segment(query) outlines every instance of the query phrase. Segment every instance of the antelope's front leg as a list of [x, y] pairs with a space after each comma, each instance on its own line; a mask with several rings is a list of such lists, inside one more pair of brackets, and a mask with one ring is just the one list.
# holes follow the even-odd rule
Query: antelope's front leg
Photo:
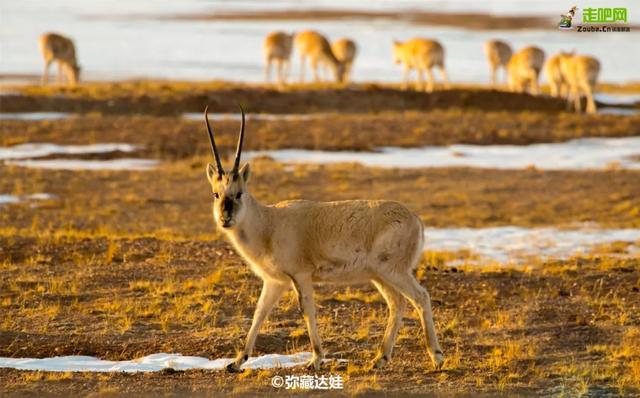
[[252, 324], [247, 336], [244, 349], [233, 362], [227, 365], [226, 370], [230, 372], [239, 372], [242, 364], [247, 361], [254, 348], [256, 339], [261, 326], [285, 290], [286, 285], [271, 281], [264, 281], [263, 286], [253, 318]]
[[324, 356], [322, 349], [322, 342], [317, 331], [316, 312], [313, 296], [313, 288], [311, 275], [306, 274], [304, 275], [294, 275], [291, 279], [298, 298], [300, 308], [303, 312], [304, 319], [307, 326], [313, 352], [311, 360], [305, 365], [309, 369], [319, 370]]

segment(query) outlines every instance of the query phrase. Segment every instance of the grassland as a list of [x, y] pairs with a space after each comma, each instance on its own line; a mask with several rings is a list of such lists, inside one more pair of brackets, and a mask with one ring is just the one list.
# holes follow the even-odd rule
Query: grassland
[[[35, 357], [81, 354], [121, 360], [163, 351], [217, 358], [234, 356], [249, 325], [261, 283], [215, 230], [210, 216], [210, 195], [203, 169], [210, 156], [202, 123], [169, 117], [95, 113], [58, 121], [29, 122], [1, 121], [0, 146], [36, 141], [61, 143], [130, 142], [146, 146], [131, 156], [161, 158], [159, 169], [142, 172], [32, 170], [0, 164], [0, 193], [23, 195], [45, 191], [57, 195], [55, 199], [0, 206], [0, 356]], [[432, 295], [436, 322], [447, 359], [443, 371], [434, 371], [424, 354], [417, 315], [408, 311], [390, 367], [376, 371], [367, 367], [384, 332], [386, 308], [380, 296], [369, 286], [318, 288], [320, 332], [331, 358], [348, 358], [348, 366], [329, 362], [323, 372], [343, 375], [346, 389], [334, 395], [499, 396], [633, 396], [640, 393], [640, 258], [621, 258], [622, 246], [614, 243], [590, 255], [561, 260], [533, 261], [520, 267], [447, 267], [445, 261], [465, 254], [427, 252], [416, 274]], [[640, 172], [615, 169], [600, 171], [482, 170], [463, 168], [441, 169], [372, 169], [353, 164], [284, 166], [265, 158], [253, 162], [252, 193], [265, 204], [287, 199], [335, 200], [367, 197], [403, 201], [430, 226], [561, 226], [591, 221], [607, 227], [640, 227]], [[310, 121], [251, 121], [248, 127], [247, 149], [292, 147], [365, 150], [384, 145], [413, 146], [462, 142], [482, 144], [548, 142], [587, 136], [640, 135], [637, 117], [581, 116], [561, 112], [461, 110], [457, 108], [424, 113], [384, 110], [376, 114], [336, 114]], [[305, 369], [250, 371], [238, 376], [214, 371], [163, 372], [137, 375], [29, 372], [0, 369], [0, 394], [21, 396], [216, 395], [251, 396], [274, 393], [269, 380], [275, 374], [306, 374]], [[259, 337], [255, 354], [309, 351], [308, 336], [292, 295], [286, 295]], [[215, 122], [225, 154], [233, 148], [237, 122]]]

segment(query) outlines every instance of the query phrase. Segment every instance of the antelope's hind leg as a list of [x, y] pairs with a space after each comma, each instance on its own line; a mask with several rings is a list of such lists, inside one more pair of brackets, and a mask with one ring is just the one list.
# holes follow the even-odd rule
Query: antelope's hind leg
[[390, 285], [408, 299], [418, 312], [420, 318], [426, 341], [428, 353], [436, 369], [440, 369], [444, 361], [444, 356], [438, 340], [432, 313], [431, 302], [428, 291], [420, 285], [411, 272], [398, 272], [379, 276], [382, 281]]
[[398, 292], [390, 286], [378, 280], [371, 281], [379, 291], [387, 303], [389, 313], [386, 327], [382, 343], [372, 364], [373, 368], [382, 368], [390, 361], [397, 334], [403, 322], [403, 315], [406, 308], [407, 300]]

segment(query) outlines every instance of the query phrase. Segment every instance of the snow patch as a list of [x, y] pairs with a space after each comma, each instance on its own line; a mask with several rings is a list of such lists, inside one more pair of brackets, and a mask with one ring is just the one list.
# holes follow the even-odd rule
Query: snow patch
[[10, 120], [33, 121], [53, 120], [57, 120], [64, 119], [70, 117], [70, 113], [60, 112], [12, 112], [10, 113], [0, 113], [0, 120]]
[[542, 169], [564, 169], [569, 170], [604, 169], [612, 166], [631, 169], [640, 169], [640, 163], [631, 158], [640, 154], [640, 137], [626, 137], [624, 138], [591, 138], [577, 139], [561, 143], [532, 144], [523, 146], [509, 145], [454, 145], [441, 147], [431, 146], [416, 148], [383, 147], [379, 152], [321, 151], [290, 149], [246, 152], [246, 157], [251, 158], [266, 156], [283, 163], [360, 163], [366, 166], [391, 168], [448, 167], [470, 167], [500, 169], [521, 169], [531, 167]]
[[[0, 368], [11, 368], [21, 370], [63, 372], [125, 372], [129, 373], [158, 371], [169, 368], [177, 370], [200, 369], [221, 370], [234, 359], [228, 358], [210, 360], [206, 358], [176, 354], [159, 353], [132, 360], [118, 361], [110, 361], [88, 356], [67, 356], [37, 359], [33, 358], [12, 358], [0, 357]], [[256, 357], [252, 357], [242, 365], [242, 369], [259, 369], [284, 368], [302, 365], [311, 359], [311, 353], [307, 352], [288, 355], [272, 354]]]
[[439, 251], [452, 252], [466, 250], [479, 257], [478, 263], [486, 263], [517, 264], [529, 259], [565, 259], [575, 255], [590, 253], [595, 245], [617, 242], [632, 242], [628, 255], [635, 255], [640, 245], [640, 229], [602, 229], [589, 225], [584, 225], [579, 228], [569, 229], [561, 229], [552, 227], [530, 228], [511, 226], [480, 228], [425, 228], [425, 236], [426, 240], [425, 249], [432, 251]]
[[159, 161], [151, 159], [123, 158], [119, 159], [99, 160], [63, 159], [31, 160], [33, 159], [6, 161], [5, 164], [30, 168], [64, 170], [111, 170], [115, 171], [126, 170], [134, 170], [139, 171], [150, 170], [158, 166]]
[[5, 204], [18, 203], [22, 201], [37, 200], [49, 200], [57, 198], [55, 195], [47, 193], [35, 193], [33, 194], [20, 196], [16, 195], [6, 194], [0, 194], [0, 205]]

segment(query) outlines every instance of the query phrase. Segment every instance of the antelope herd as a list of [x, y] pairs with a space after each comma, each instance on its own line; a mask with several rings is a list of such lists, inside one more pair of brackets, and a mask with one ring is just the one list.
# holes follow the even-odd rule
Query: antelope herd
[[[586, 97], [588, 114], [597, 111], [593, 94], [600, 70], [600, 62], [592, 56], [578, 55], [573, 52], [561, 52], [545, 60], [544, 50], [534, 46], [528, 46], [514, 52], [509, 44], [500, 40], [490, 40], [484, 43], [484, 51], [488, 60], [491, 86], [498, 88], [498, 70], [503, 69], [506, 76], [508, 91], [527, 92], [533, 95], [540, 94], [539, 78], [542, 71], [546, 76], [552, 96], [566, 99], [569, 108], [581, 111], [581, 97]], [[286, 83], [290, 73], [292, 52], [297, 51], [300, 61], [299, 81], [304, 83], [307, 60], [312, 70], [314, 81], [319, 82], [328, 69], [337, 83], [350, 82], [354, 61], [358, 51], [356, 43], [348, 38], [341, 38], [332, 43], [319, 32], [308, 30], [296, 34], [279, 31], [269, 33], [264, 40], [265, 81], [269, 83], [272, 77], [272, 67], [276, 66], [276, 82], [282, 86]], [[403, 42], [393, 40], [392, 45], [393, 61], [403, 66], [403, 89], [409, 88], [409, 75], [414, 69], [417, 73], [417, 89], [429, 92], [434, 89], [433, 68], [439, 70], [445, 89], [450, 85], [445, 67], [445, 48], [436, 40], [424, 38], [413, 38]], [[49, 67], [55, 61], [58, 65], [57, 81], [61, 83], [64, 75], [72, 86], [79, 81], [80, 72], [74, 43], [71, 39], [55, 33], [46, 33], [39, 38], [39, 45], [45, 64], [42, 79], [43, 85], [48, 83]]]

